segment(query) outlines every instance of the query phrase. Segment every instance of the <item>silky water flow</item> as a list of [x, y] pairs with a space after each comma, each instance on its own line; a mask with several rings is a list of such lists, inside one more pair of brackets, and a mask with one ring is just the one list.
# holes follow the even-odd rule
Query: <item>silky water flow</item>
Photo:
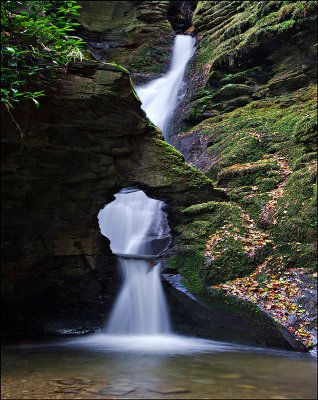
[[[157, 257], [168, 245], [170, 241], [167, 218], [162, 209], [164, 202], [148, 198], [141, 190], [128, 190], [120, 191], [116, 196], [116, 200], [101, 210], [98, 217], [102, 234], [109, 238], [112, 252], [118, 256], [118, 261], [123, 278], [123, 284], [104, 331], [108, 334], [125, 335], [154, 335], [171, 333], [167, 305], [160, 279], [160, 262]], [[166, 134], [169, 121], [176, 106], [186, 66], [194, 51], [195, 39], [188, 35], [176, 35], [174, 43], [171, 65], [169, 71], [163, 77], [154, 80], [143, 86], [136, 87], [136, 91], [142, 102], [142, 107], [151, 121], [155, 124]]]
[[129, 335], [155, 335], [170, 332], [168, 312], [167, 306], [160, 279], [160, 261], [155, 258], [168, 246], [170, 239], [166, 214], [162, 210], [163, 202], [149, 198], [140, 190], [131, 191], [123, 190], [116, 195], [116, 200], [111, 203], [101, 210], [98, 216], [102, 234], [109, 238], [112, 252], [118, 256], [118, 262], [123, 278], [123, 284], [104, 331], [108, 334]]
[[[166, 214], [162, 209], [165, 203], [147, 197], [143, 191], [133, 188], [126, 188], [116, 194], [116, 200], [106, 206], [99, 212], [98, 216], [101, 233], [109, 239], [112, 252], [117, 255], [118, 262], [123, 279], [123, 283], [104, 330], [104, 334], [96, 334], [92, 337], [84, 338], [81, 342], [88, 345], [105, 346], [114, 350], [124, 351], [179, 352], [228, 349], [230, 345], [217, 343], [201, 339], [197, 339], [180, 336], [171, 332], [168, 309], [160, 278], [160, 265], [159, 256], [169, 245], [171, 238]], [[195, 39], [187, 35], [177, 35], [174, 42], [172, 59], [170, 69], [164, 76], [136, 89], [142, 103], [142, 107], [151, 121], [155, 124], [165, 133], [171, 117], [178, 101], [178, 95], [182, 86], [183, 76], [187, 63], [194, 53]]]
[[[166, 214], [162, 209], [165, 204], [161, 201], [152, 199], [146, 196], [144, 192], [135, 188], [125, 188], [115, 195], [115, 200], [106, 206], [99, 212], [98, 217], [101, 233], [109, 239], [112, 252], [117, 255], [118, 263], [122, 276], [123, 282], [113, 308], [107, 321], [103, 333], [97, 333], [80, 338], [72, 339], [68, 342], [73, 345], [86, 346], [91, 349], [131, 352], [130, 351], [157, 353], [189, 353], [205, 351], [223, 351], [233, 349], [236, 345], [174, 334], [171, 329], [167, 305], [160, 278], [160, 256], [169, 245], [171, 238]], [[163, 132], [167, 132], [169, 121], [177, 104], [186, 66], [194, 51], [195, 39], [187, 35], [177, 35], [174, 42], [172, 59], [170, 69], [164, 76], [136, 89], [142, 102], [142, 106], [150, 120], [160, 128]]]
[[148, 117], [154, 124], [160, 128], [166, 140], [168, 137], [168, 125], [171, 117], [176, 107], [181, 87], [186, 66], [188, 62], [195, 52], [195, 38], [188, 35], [177, 35], [174, 40], [173, 53], [170, 69], [165, 75], [146, 84], [135, 88], [138, 95], [142, 103], [142, 108], [146, 113]]

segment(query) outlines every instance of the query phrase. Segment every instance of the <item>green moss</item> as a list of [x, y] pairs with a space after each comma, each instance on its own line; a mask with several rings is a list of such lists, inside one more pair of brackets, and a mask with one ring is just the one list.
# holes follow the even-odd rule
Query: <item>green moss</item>
[[279, 167], [277, 163], [270, 160], [261, 160], [254, 163], [240, 164], [236, 164], [221, 170], [218, 175], [218, 183], [221, 187], [225, 185], [229, 188], [236, 187], [251, 185], [257, 185], [266, 186], [265, 181], [267, 178], [267, 185], [271, 182], [275, 182], [275, 183], [280, 181], [280, 175], [278, 171]]
[[219, 90], [213, 97], [223, 101], [225, 99], [230, 98], [241, 95], [249, 95], [253, 93], [253, 88], [252, 90], [249, 86], [242, 84], [234, 83], [230, 83], [221, 87]]
[[245, 254], [243, 247], [241, 242], [234, 239], [234, 231], [232, 236], [223, 237], [221, 246], [222, 255], [217, 258], [208, 266], [206, 265], [201, 267], [201, 276], [203, 276], [205, 282], [209, 285], [213, 285], [244, 276], [252, 272], [256, 268], [255, 260]]
[[[208, 203], [197, 204], [190, 207], [184, 209], [183, 213], [185, 217], [191, 220], [195, 217], [200, 218], [203, 222], [208, 223], [209, 232], [206, 233], [209, 234], [214, 231], [221, 226], [226, 223], [232, 223], [240, 221], [241, 213], [241, 209], [235, 204], [228, 202], [206, 202]], [[193, 228], [196, 229], [196, 227]]]
[[261, 72], [261, 68], [259, 67], [255, 67], [250, 69], [238, 72], [239, 73], [232, 74], [228, 74], [220, 80], [220, 81], [221, 84], [226, 83], [224, 84], [233, 83], [241, 83], [246, 81], [246, 79], [252, 75], [257, 72]]
[[[270, 194], [264, 193], [258, 193], [257, 195], [253, 196], [247, 196], [243, 195], [239, 196], [236, 196], [235, 200], [241, 205], [244, 210], [246, 210], [251, 217], [259, 226], [262, 226], [261, 221], [261, 216], [263, 208], [271, 198]], [[234, 197], [230, 192], [230, 198], [232, 199]]]
[[[315, 205], [313, 199], [314, 188], [313, 178], [308, 171], [302, 175], [315, 155], [317, 86], [313, 85], [300, 89], [297, 83], [283, 95], [272, 95], [281, 91], [275, 82], [280, 82], [280, 74], [291, 71], [282, 63], [288, 63], [285, 59], [273, 68], [274, 75], [271, 81], [263, 66], [249, 61], [256, 55], [257, 63], [259, 50], [295, 34], [308, 22], [312, 21], [315, 14], [313, 2], [291, 2], [279, 1], [249, 2], [228, 2], [226, 7], [214, 2], [200, 2], [194, 17], [194, 24], [200, 33], [199, 49], [194, 64], [202, 88], [194, 98], [187, 116], [188, 122], [197, 124], [188, 131], [189, 135], [205, 135], [204, 143], [208, 142], [207, 157], [212, 163], [204, 165], [208, 177], [216, 181], [217, 185], [225, 189], [230, 200], [235, 201], [262, 227], [261, 217], [264, 207], [273, 197], [269, 194], [282, 182], [284, 169], [280, 170], [279, 163], [269, 161], [281, 156], [294, 171], [289, 177], [285, 190], [279, 191], [277, 224], [266, 228], [274, 241], [272, 253], [306, 266], [313, 262], [313, 225]], [[185, 248], [189, 251], [189, 257], [204, 257], [203, 243], [225, 225], [230, 224], [244, 236], [245, 228], [240, 223], [241, 211], [238, 207], [228, 208], [209, 203], [189, 207], [182, 212], [183, 220], [177, 235], [177, 252]], [[247, 274], [255, 268], [257, 262], [261, 263], [271, 246], [266, 247], [254, 258], [245, 254], [242, 244], [231, 232], [223, 237], [220, 243], [222, 254], [213, 259], [212, 264], [196, 261], [193, 272], [197, 278], [191, 281], [190, 265], [185, 273], [193, 286], [198, 279], [207, 285]], [[176, 264], [178, 268], [182, 268], [182, 255]], [[228, 14], [231, 19], [229, 24], [225, 23]], [[271, 60], [277, 61], [274, 55]], [[253, 101], [256, 97], [262, 100]]]
[[317, 110], [311, 110], [311, 112], [303, 117], [296, 123], [294, 128], [295, 142], [304, 145], [307, 151], [317, 151]]
[[129, 74], [129, 71], [124, 67], [118, 64], [111, 62], [112, 63], [108, 63], [105, 65], [109, 65], [122, 72]]
[[291, 166], [293, 170], [296, 170], [301, 168], [306, 167], [309, 162], [317, 160], [317, 152], [312, 152], [305, 154], [295, 160], [294, 161]]
[[186, 251], [182, 254], [176, 254], [169, 257], [167, 261], [169, 267], [178, 270], [183, 276], [181, 283], [185, 286], [188, 291], [194, 294], [202, 293], [205, 287], [205, 283], [200, 274], [200, 267], [204, 262], [204, 256], [196, 252], [192, 254], [190, 251]]
[[[252, 271], [264, 258], [267, 255], [268, 247], [258, 252], [258, 255], [251, 256], [244, 252], [243, 243], [237, 236], [247, 234], [247, 228], [242, 223], [242, 209], [233, 203], [225, 202], [208, 202], [206, 203], [198, 204], [185, 208], [182, 212], [182, 216], [181, 221], [176, 230], [175, 247], [174, 254], [169, 259], [169, 266], [177, 270], [184, 276], [186, 288], [190, 291], [202, 289], [203, 285], [211, 285], [217, 283], [224, 282], [229, 279], [244, 276]], [[215, 234], [220, 235], [221, 255], [211, 262], [205, 258], [205, 246], [209, 238]], [[222, 230], [226, 225], [226, 231]]]
[[[247, 1], [237, 7], [236, 3], [229, 4], [223, 14], [231, 14], [231, 24], [224, 29], [221, 23], [218, 28], [218, 18], [213, 16], [215, 12], [218, 16], [222, 15], [222, 11], [217, 10], [217, 5], [211, 5], [207, 1], [205, 5], [200, 7], [201, 12], [196, 12], [193, 19], [195, 26], [204, 27], [203, 37], [200, 43], [200, 51], [197, 66], [198, 70], [208, 63], [221, 64], [225, 62], [229, 65], [233, 65], [237, 57], [244, 53], [246, 54], [273, 36], [278, 36], [289, 31], [294, 31], [304, 19], [315, 16], [316, 12], [315, 8], [317, 3], [313, 1], [297, 1], [293, 2], [275, 1], [263, 2]], [[210, 40], [211, 35], [214, 40]], [[203, 9], [206, 10], [201, 14]]]
[[[314, 135], [314, 125], [316, 109], [316, 86], [312, 84], [309, 88], [301, 89], [291, 94], [274, 98], [256, 101], [234, 111], [213, 118], [207, 119], [194, 127], [189, 132], [196, 131], [198, 135], [202, 130], [212, 136], [208, 151], [211, 158], [214, 162], [207, 175], [215, 180], [217, 174], [221, 169], [232, 165], [258, 161], [268, 154], [279, 152], [291, 161], [299, 157], [307, 151], [305, 146], [300, 147], [297, 142], [304, 131]], [[307, 123], [303, 124], [304, 115], [308, 119]]]
[[163, 72], [164, 67], [168, 65], [170, 57], [170, 48], [172, 44], [172, 35], [169, 35], [170, 29], [166, 36], [162, 36], [161, 38], [152, 40], [151, 43], [146, 43], [139, 49], [134, 54], [130, 61], [130, 65], [132, 69], [136, 72], [141, 73], [154, 73], [158, 74]]
[[163, 140], [157, 138], [153, 138], [155, 139], [151, 139], [155, 142], [156, 147], [160, 153], [164, 156], [165, 159], [170, 159], [170, 157], [181, 162], [184, 162], [184, 156], [172, 146], [168, 143]]
[[279, 198], [276, 208], [277, 212], [277, 224], [272, 226], [270, 230], [281, 252], [289, 257], [293, 261], [295, 265], [305, 267], [312, 269], [315, 265], [315, 258], [316, 249], [315, 245], [317, 228], [317, 221], [316, 214], [317, 210], [316, 199], [317, 192], [316, 173], [315, 162], [305, 167], [293, 172], [288, 179], [283, 196]]
[[282, 180], [280, 175], [277, 171], [277, 175], [275, 176], [270, 177], [266, 178], [257, 178], [255, 183], [257, 186], [259, 190], [259, 192], [263, 193], [264, 192], [268, 192], [274, 190], [281, 181]]
[[130, 81], [132, 92], [135, 98], [140, 102], [141, 102], [141, 101], [136, 91], [135, 92], [135, 88], [132, 80], [130, 77]]
[[[243, 316], [247, 311], [251, 318], [251, 311], [254, 315], [254, 317], [259, 323], [261, 319], [269, 320], [270, 318], [268, 315], [264, 314], [260, 308], [255, 304], [249, 301], [237, 298], [236, 296], [226, 293], [220, 289], [214, 288], [208, 288], [200, 297], [205, 303], [214, 307], [217, 305], [227, 310], [230, 305], [231, 310], [235, 311]], [[273, 320], [270, 322], [275, 324], [277, 323]], [[261, 322], [264, 323], [264, 321]]]
[[317, 6], [317, 2], [315, 1], [297, 1], [293, 2], [287, 2], [289, 3], [283, 5], [279, 10], [277, 17], [279, 21], [282, 21], [290, 18], [299, 19], [306, 17], [306, 15], [313, 13], [311, 12], [316, 12]]

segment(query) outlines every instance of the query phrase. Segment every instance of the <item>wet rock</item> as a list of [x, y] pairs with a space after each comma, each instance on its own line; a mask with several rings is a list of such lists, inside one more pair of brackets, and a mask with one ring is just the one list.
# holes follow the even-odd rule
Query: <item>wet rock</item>
[[103, 395], [108, 395], [121, 396], [126, 395], [133, 392], [136, 388], [134, 386], [125, 384], [117, 383], [119, 384], [112, 384], [103, 388], [98, 391], [98, 394]]
[[81, 25], [77, 29], [78, 35], [86, 41], [90, 52], [96, 60], [113, 61], [128, 68], [132, 74], [134, 82], [139, 84], [150, 80], [167, 70], [170, 60], [170, 52], [173, 42], [173, 30], [167, 19], [167, 10], [169, 6], [169, 1], [109, 1], [105, 4], [98, 1], [80, 1], [81, 8], [78, 20]]
[[[43, 100], [40, 113], [28, 107], [14, 110], [15, 118], [20, 122], [26, 136], [23, 146], [7, 148], [4, 163], [8, 167], [2, 175], [6, 196], [4, 212], [6, 222], [3, 226], [6, 237], [3, 254], [5, 281], [3, 307], [7, 312], [4, 317], [8, 322], [5, 326], [17, 335], [34, 335], [38, 332], [70, 334], [88, 332], [96, 329], [103, 324], [119, 284], [115, 259], [111, 254], [108, 240], [100, 235], [97, 219], [98, 212], [108, 202], [113, 201], [113, 195], [123, 187], [138, 186], [151, 196], [169, 202], [168, 214], [172, 214], [177, 223], [180, 207], [217, 196], [211, 181], [198, 171], [194, 170], [184, 163], [183, 157], [170, 146], [161, 140], [160, 132], [149, 123], [140, 107], [140, 101], [134, 96], [129, 75], [125, 69], [112, 65], [92, 62], [70, 64], [68, 74], [61, 73], [47, 89], [47, 95]], [[4, 115], [3, 128], [3, 139], [20, 142], [11, 119]], [[18, 231], [20, 240], [16, 242]]]
[[167, 395], [172, 394], [179, 394], [190, 393], [191, 391], [187, 389], [183, 388], [166, 385], [159, 385], [153, 388], [148, 388], [148, 391]]

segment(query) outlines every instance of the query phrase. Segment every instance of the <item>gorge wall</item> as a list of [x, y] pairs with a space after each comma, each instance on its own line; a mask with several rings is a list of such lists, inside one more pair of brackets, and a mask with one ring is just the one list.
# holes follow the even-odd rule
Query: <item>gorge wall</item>
[[[115, 262], [106, 239], [99, 232], [97, 213], [121, 188], [136, 185], [152, 197], [166, 201], [174, 242], [167, 263], [167, 272], [182, 274], [184, 285], [213, 308], [214, 314], [183, 296], [170, 285], [166, 287], [175, 324], [194, 334], [255, 344], [294, 347], [300, 346], [285, 329], [253, 304], [239, 300], [216, 286], [229, 280], [244, 277], [265, 263], [271, 268], [268, 277], [280, 268], [306, 267], [312, 273], [314, 260], [315, 120], [315, 2], [192, 1], [180, 2], [158, 1], [78, 1], [82, 8], [78, 33], [87, 43], [88, 61], [74, 64], [45, 83], [47, 94], [38, 111], [27, 105], [13, 112], [24, 133], [24, 140], [20, 139], [15, 125], [6, 112], [3, 116], [3, 238], [3, 304], [6, 332], [57, 332], [74, 333], [90, 331], [102, 326], [118, 290]], [[198, 37], [197, 50], [187, 69], [187, 89], [176, 113], [169, 140], [184, 156], [162, 141], [161, 134], [146, 118], [130, 82], [138, 84], [158, 77], [168, 69], [174, 35], [187, 30]]]
[[97, 220], [98, 211], [106, 204], [114, 199], [113, 195], [122, 188], [135, 185], [143, 189], [149, 195], [166, 201], [174, 220], [178, 220], [179, 207], [220, 197], [210, 181], [203, 173], [185, 164], [182, 155], [161, 140], [161, 132], [146, 119], [131, 83], [129, 75], [123, 68], [96, 62], [84, 62], [69, 66], [67, 73], [60, 73], [49, 88], [48, 82], [47, 95], [41, 105], [41, 111], [26, 108], [16, 109], [14, 115], [24, 132], [24, 139], [20, 139], [15, 125], [7, 114], [3, 114], [3, 216], [3, 284], [2, 289], [4, 312], [8, 319], [17, 322], [26, 329], [38, 321], [43, 327], [43, 318], [48, 321], [64, 321], [63, 312], [73, 329], [104, 322], [109, 299], [116, 290], [116, 270], [106, 239], [101, 236]]
[[[169, 141], [185, 155], [186, 161], [207, 174], [214, 182], [215, 186], [225, 191], [232, 206], [232, 214], [227, 216], [221, 228], [215, 227], [215, 216], [221, 212], [214, 208], [214, 217], [206, 205], [192, 207], [185, 212], [192, 216], [183, 224], [180, 240], [191, 241], [190, 237], [198, 237], [202, 247], [197, 250], [197, 280], [190, 267], [189, 288], [202, 284], [213, 297], [219, 295], [218, 291], [251, 301], [270, 314], [311, 345], [316, 343], [316, 314], [313, 310], [317, 301], [316, 271], [317, 173], [317, 2], [292, 1], [288, 2], [278, 1], [261, 2], [245, 1], [199, 1], [193, 17], [193, 32], [197, 38], [197, 50], [188, 68], [187, 77], [187, 90], [176, 114]], [[285, 278], [299, 290], [288, 310], [285, 299], [296, 294], [282, 290], [274, 282]], [[182, 265], [182, 254], [175, 255], [171, 262], [174, 266]], [[274, 297], [282, 301], [269, 302], [271, 295], [265, 291], [274, 287]], [[307, 290], [298, 280], [307, 281]], [[295, 304], [306, 309], [299, 313]], [[307, 318], [299, 318], [302, 312]], [[302, 336], [303, 329], [308, 332]]]

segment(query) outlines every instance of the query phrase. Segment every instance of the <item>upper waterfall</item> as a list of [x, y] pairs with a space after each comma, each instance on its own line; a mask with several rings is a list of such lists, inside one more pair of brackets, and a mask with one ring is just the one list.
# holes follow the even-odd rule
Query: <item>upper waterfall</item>
[[177, 104], [177, 97], [181, 87], [186, 65], [194, 53], [195, 38], [188, 35], [177, 35], [174, 41], [173, 52], [171, 64], [169, 71], [162, 77], [154, 80], [144, 85], [135, 88], [138, 95], [142, 103], [142, 108], [146, 113], [149, 119], [162, 130], [165, 139], [167, 139], [168, 134], [167, 130], [170, 117], [175, 109]]

